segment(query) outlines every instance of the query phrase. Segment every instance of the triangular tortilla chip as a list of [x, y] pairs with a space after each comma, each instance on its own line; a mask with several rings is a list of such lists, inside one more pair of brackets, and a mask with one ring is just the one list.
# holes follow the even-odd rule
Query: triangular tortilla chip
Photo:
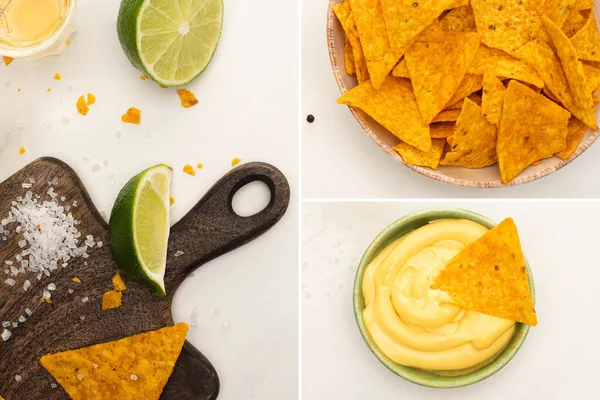
[[555, 154], [562, 159], [568, 159], [575, 151], [579, 145], [579, 144], [587, 132], [588, 128], [584, 123], [575, 117], [571, 117], [569, 121], [568, 128], [568, 133], [566, 139], [567, 147], [563, 150]]
[[560, 60], [547, 44], [536, 41], [532, 41], [517, 51], [517, 56], [530, 66], [542, 79], [546, 86], [543, 91], [550, 93], [572, 113], [578, 118], [585, 122], [587, 126], [597, 129], [595, 114], [592, 106], [586, 110], [582, 109], [575, 103], [566, 77]]
[[495, 76], [488, 72], [484, 75], [483, 84], [482, 109], [484, 117], [489, 121], [498, 127], [500, 122], [506, 89], [500, 80]]
[[544, 6], [546, 15], [553, 21], [554, 21], [557, 26], [562, 28], [570, 13], [570, 11], [573, 7], [575, 0], [546, 0]]
[[347, 92], [337, 100], [339, 104], [344, 104], [361, 109], [396, 136], [403, 141], [423, 151], [429, 151], [431, 147], [429, 124], [423, 124], [410, 81], [406, 79], [395, 78], [389, 75], [377, 91], [369, 81], [363, 83]]
[[383, 15], [381, 5], [378, 0], [351, 0], [352, 15], [356, 23], [361, 43], [366, 60], [372, 84], [376, 89], [380, 88], [385, 78], [391, 71], [398, 61], [402, 54], [392, 49], [387, 36], [386, 24]]
[[421, 115], [424, 123], [428, 124], [443, 110], [458, 88], [465, 76], [466, 71], [474, 56], [479, 45], [479, 39], [477, 33], [467, 33], [447, 32], [442, 43], [420, 42], [415, 42], [405, 54], [407, 66]]
[[540, 12], [543, 8], [544, 0], [473, 0], [471, 4], [474, 14], [478, 31], [481, 36], [481, 41], [488, 46], [506, 51], [510, 54], [527, 43], [536, 38], [541, 26], [540, 19]]
[[349, 75], [355, 75], [356, 73], [354, 57], [352, 47], [349, 40], [347, 36], [345, 37], [344, 50], [344, 60], [346, 73]]
[[474, 32], [477, 30], [473, 11], [470, 5], [466, 5], [454, 9], [450, 11], [440, 19], [440, 26], [443, 31], [452, 32]]
[[428, 167], [435, 170], [438, 167], [446, 141], [443, 139], [432, 139], [432, 146], [430, 150], [426, 152], [420, 150], [403, 142], [402, 142], [397, 145], [392, 147], [392, 149], [399, 153], [404, 161], [409, 164]]
[[461, 307], [505, 319], [527, 324], [533, 326], [538, 324], [525, 261], [517, 229], [512, 218], [507, 218], [480, 238], [467, 246], [446, 264], [436, 279], [433, 288], [445, 291], [452, 297], [454, 303]]
[[451, 147], [451, 151], [447, 153], [441, 163], [443, 165], [449, 165], [460, 166], [466, 168], [482, 168], [497, 163], [496, 150], [497, 128], [483, 117], [481, 108], [477, 104], [465, 98], [464, 107], [456, 123], [456, 127], [453, 136]]
[[581, 110], [593, 109], [593, 102], [591, 94], [587, 89], [585, 74], [582, 63], [577, 58], [577, 51], [566, 35], [550, 20], [546, 17], [543, 17], [542, 20], [544, 27], [551, 38], [555, 47], [563, 68], [564, 73], [571, 91], [575, 103]]
[[387, 34], [392, 48], [401, 56], [406, 50], [411, 41], [422, 31], [426, 28], [445, 10], [455, 1], [453, 0], [380, 0], [387, 29]]
[[338, 3], [332, 8], [335, 14], [342, 25], [345, 32], [345, 36], [349, 41], [352, 48], [356, 74], [358, 82], [361, 83], [369, 80], [369, 75], [366, 61], [360, 41], [354, 18], [351, 12], [350, 4], [350, 0], [345, 0], [344, 3]]
[[478, 75], [466, 74], [463, 80], [452, 97], [448, 102], [446, 108], [455, 104], [477, 91], [483, 88], [483, 75]]
[[588, 17], [586, 24], [570, 39], [577, 52], [579, 59], [593, 61], [600, 61], [600, 35], [593, 11]]
[[453, 135], [456, 127], [456, 122], [441, 122], [439, 123], [432, 123], [430, 126], [430, 132], [432, 139], [444, 139], [449, 137]]
[[481, 44], [472, 62], [467, 71], [468, 74], [483, 75], [486, 71], [496, 76], [510, 79], [514, 79], [531, 84], [539, 88], [543, 87], [544, 83], [540, 77], [529, 67], [523, 62], [511, 56], [507, 53], [501, 50], [491, 48], [483, 44]]
[[395, 77], [402, 78], [409, 78], [409, 75], [407, 67], [405, 58], [402, 58], [392, 71], [392, 75]]
[[40, 363], [66, 391], [73, 400], [137, 399], [158, 400], [172, 372], [184, 344], [188, 326], [184, 322], [174, 326], [133, 336], [112, 342], [95, 345], [90, 347], [42, 356]]
[[498, 139], [497, 152], [502, 181], [506, 184], [513, 180], [526, 167], [539, 160], [550, 157], [566, 148], [567, 129], [570, 113], [552, 101], [515, 80], [509, 82], [505, 97]]
[[583, 67], [586, 79], [586, 83], [588, 92], [592, 93], [592, 97], [596, 96], [600, 87], [600, 69], [583, 63]]

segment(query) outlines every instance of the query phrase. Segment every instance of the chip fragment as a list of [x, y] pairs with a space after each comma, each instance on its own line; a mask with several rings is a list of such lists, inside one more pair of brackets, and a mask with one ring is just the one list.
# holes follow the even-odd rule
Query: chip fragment
[[415, 42], [405, 54], [406, 63], [417, 102], [424, 124], [431, 123], [435, 117], [442, 111], [452, 98], [465, 77], [466, 72], [479, 46], [479, 39], [477, 33], [447, 32], [444, 37], [444, 41], [440, 43], [428, 42]]
[[183, 347], [188, 329], [187, 324], [181, 323], [174, 326], [140, 334], [126, 338], [81, 349], [46, 355], [40, 358], [40, 363], [54, 378], [73, 400], [135, 399], [158, 400], [172, 372]]
[[568, 124], [570, 113], [550, 100], [515, 80], [509, 82], [505, 96], [503, 110], [498, 137], [497, 152], [502, 181], [506, 184], [513, 180], [519, 173], [534, 162], [550, 157], [566, 148], [566, 138], [568, 131]]
[[189, 108], [199, 103], [195, 95], [190, 91], [187, 89], [183, 88], [177, 90], [178, 95], [179, 95], [182, 107], [187, 108]]
[[577, 52], [579, 59], [591, 61], [600, 61], [600, 36], [594, 14], [595, 13], [591, 12], [585, 25], [570, 39]]
[[403, 142], [399, 143], [391, 148], [399, 153], [403, 160], [408, 164], [428, 167], [435, 170], [438, 166], [445, 146], [445, 140], [441, 139], [433, 139], [431, 149], [426, 152], [420, 150]]
[[10, 65], [14, 60], [13, 58], [5, 56], [3, 56], [3, 59], [6, 66]]
[[507, 218], [477, 240], [467, 246], [448, 262], [436, 278], [432, 288], [444, 290], [452, 297], [454, 304], [467, 309], [534, 326], [538, 324], [525, 261], [516, 225], [511, 218]]
[[122, 306], [122, 291], [112, 290], [104, 293], [102, 297], [102, 310], [106, 310], [111, 309], [118, 308]]
[[441, 163], [443, 165], [449, 165], [460, 166], [466, 168], [482, 168], [497, 163], [496, 149], [497, 131], [496, 126], [491, 123], [483, 116], [481, 108], [469, 99], [465, 99], [464, 105], [461, 113], [456, 123], [456, 127], [452, 137], [451, 151], [447, 153]]
[[117, 273], [112, 277], [112, 282], [114, 290], [119, 291], [125, 291], [127, 287], [123, 279], [119, 273]]
[[362, 110], [400, 139], [405, 142], [423, 151], [429, 151], [431, 147], [431, 142], [429, 126], [422, 121], [410, 81], [406, 79], [395, 78], [389, 75], [383, 83], [379, 91], [374, 88], [370, 81], [361, 84], [347, 92], [338, 99], [338, 104], [345, 104]]
[[86, 116], [89, 111], [89, 109], [88, 105], [84, 96], [83, 95], [78, 98], [76, 105], [79, 114]]
[[392, 75], [395, 77], [402, 78], [409, 78], [409, 75], [406, 63], [406, 59], [402, 58], [394, 68], [392, 71]]
[[141, 111], [134, 107], [130, 107], [127, 111], [121, 118], [123, 122], [127, 123], [136, 124], [140, 124], [141, 120]]

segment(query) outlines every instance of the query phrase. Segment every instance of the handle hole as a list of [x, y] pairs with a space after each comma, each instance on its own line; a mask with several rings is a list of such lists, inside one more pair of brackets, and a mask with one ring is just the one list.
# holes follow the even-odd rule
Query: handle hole
[[234, 211], [238, 216], [245, 217], [249, 217], [257, 214], [266, 208], [270, 201], [271, 197], [270, 191], [267, 185], [261, 181], [254, 181], [242, 186], [234, 195], [232, 199], [232, 206]]

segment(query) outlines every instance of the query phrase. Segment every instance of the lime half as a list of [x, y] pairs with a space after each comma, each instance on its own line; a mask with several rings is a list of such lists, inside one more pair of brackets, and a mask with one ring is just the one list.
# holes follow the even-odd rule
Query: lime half
[[163, 86], [182, 86], [193, 80], [205, 70], [212, 59], [220, 39], [223, 21], [223, 0], [122, 0], [117, 21], [117, 31], [122, 48], [134, 66]]
[[114, 258], [120, 268], [130, 277], [152, 288], [158, 296], [166, 296], [164, 280], [170, 223], [170, 185], [172, 174], [172, 169], [165, 165], [157, 165], [138, 174], [127, 183], [120, 192], [114, 204], [109, 223], [110, 243]]

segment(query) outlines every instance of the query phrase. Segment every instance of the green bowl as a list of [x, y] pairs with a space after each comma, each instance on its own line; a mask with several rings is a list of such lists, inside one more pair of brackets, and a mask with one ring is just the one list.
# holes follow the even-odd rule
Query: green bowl
[[[386, 356], [377, 346], [370, 335], [366, 327], [362, 316], [365, 304], [362, 292], [362, 281], [365, 270], [368, 265], [380, 252], [397, 239], [435, 220], [448, 219], [466, 219], [480, 224], [488, 228], [493, 228], [497, 224], [482, 215], [465, 210], [449, 208], [440, 208], [419, 211], [397, 220], [382, 231], [369, 246], [362, 258], [356, 274], [353, 295], [353, 304], [356, 321], [363, 338], [371, 351], [386, 367], [397, 375], [411, 382], [424, 386], [435, 388], [453, 388], [465, 386], [484, 380], [498, 371], [512, 359], [524, 343], [530, 327], [518, 322], [513, 336], [504, 349], [488, 360], [478, 365], [467, 369], [454, 371], [441, 371], [423, 370], [398, 364]], [[528, 263], [525, 259], [532, 295], [535, 299], [533, 277]]]

